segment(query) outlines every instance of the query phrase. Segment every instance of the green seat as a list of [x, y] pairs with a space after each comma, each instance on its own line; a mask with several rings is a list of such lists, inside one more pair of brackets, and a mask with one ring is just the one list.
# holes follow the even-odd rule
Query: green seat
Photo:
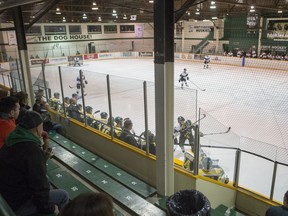
[[[94, 185], [94, 186], [110, 195], [112, 198], [124, 206], [129, 208], [133, 215], [144, 215], [157, 216], [166, 215], [166, 213], [141, 197], [112, 178], [82, 159], [76, 156], [70, 152], [59, 145], [60, 146], [54, 146], [54, 157], [56, 158], [70, 168], [84, 179]], [[52, 178], [52, 183], [54, 178], [59, 177], [58, 168], [49, 171], [49, 177]], [[63, 186], [67, 185], [71, 185], [70, 181], [65, 177], [62, 182]], [[51, 176], [52, 173], [55, 176]]]
[[54, 142], [50, 142], [54, 146], [55, 146], [55, 141], [68, 150], [84, 160], [111, 177], [132, 190], [136, 193], [145, 198], [146, 198], [156, 193], [156, 189], [139, 179], [131, 175], [125, 171], [112, 164], [86, 149], [78, 145], [72, 141], [59, 134], [53, 133], [49, 134], [49, 136]]

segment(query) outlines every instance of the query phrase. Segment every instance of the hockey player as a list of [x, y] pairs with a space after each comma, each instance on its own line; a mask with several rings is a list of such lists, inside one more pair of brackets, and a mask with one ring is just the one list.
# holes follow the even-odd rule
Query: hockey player
[[181, 87], [182, 89], [185, 82], [186, 87], [189, 87], [188, 83], [187, 85], [187, 80], [189, 80], [189, 73], [188, 75], [187, 70], [185, 67], [183, 71], [180, 75], [179, 82], [181, 82]]
[[[76, 86], [77, 88], [77, 92], [75, 93], [79, 94], [79, 90], [81, 87], [81, 80], [79, 75], [76, 80], [77, 82]], [[86, 79], [84, 74], [82, 72], [82, 83], [83, 91], [84, 93], [85, 83], [87, 86], [88, 82]], [[84, 96], [86, 96], [85, 93]]]
[[80, 58], [77, 56], [75, 57], [74, 58], [74, 66], [73, 64], [74, 68], [76, 65], [81, 66], [80, 62]]
[[208, 69], [208, 66], [210, 65], [208, 65], [210, 61], [210, 58], [207, 54], [204, 58], [204, 69]]

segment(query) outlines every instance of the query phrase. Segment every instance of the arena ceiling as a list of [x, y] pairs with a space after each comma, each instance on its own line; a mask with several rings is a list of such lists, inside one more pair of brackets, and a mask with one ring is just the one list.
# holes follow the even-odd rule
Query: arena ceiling
[[[21, 6], [24, 22], [25, 24], [42, 23], [48, 23], [73, 22], [77, 23], [92, 22], [146, 22], [153, 23], [153, 1], [149, 0], [0, 0], [0, 22], [13, 22], [13, 7]], [[241, 14], [256, 13], [260, 16], [267, 16], [274, 12], [276, 17], [288, 17], [288, 0], [201, 0], [174, 0], [175, 5], [174, 10], [176, 21], [195, 19], [196, 20], [210, 19], [213, 17], [222, 18], [226, 15], [234, 15]]]

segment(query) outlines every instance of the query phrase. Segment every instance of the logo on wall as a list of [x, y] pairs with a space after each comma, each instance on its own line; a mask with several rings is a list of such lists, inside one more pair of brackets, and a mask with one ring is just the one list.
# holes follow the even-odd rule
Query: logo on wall
[[10, 45], [17, 45], [17, 40], [15, 31], [7, 31], [8, 43]]

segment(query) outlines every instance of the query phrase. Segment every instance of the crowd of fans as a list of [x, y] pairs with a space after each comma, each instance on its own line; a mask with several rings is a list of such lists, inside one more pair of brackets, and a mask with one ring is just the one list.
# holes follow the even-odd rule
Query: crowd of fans
[[274, 60], [281, 60], [288, 61], [288, 54], [283, 52], [276, 52], [274, 53], [270, 51], [262, 51], [258, 56], [257, 54], [255, 50], [256, 49], [250, 49], [246, 51], [242, 50], [238, 50], [235, 54], [235, 51], [233, 54], [232, 50], [228, 51], [224, 51], [223, 55], [225, 56], [232, 57], [237, 57], [241, 58], [244, 56], [248, 58], [256, 58]]

